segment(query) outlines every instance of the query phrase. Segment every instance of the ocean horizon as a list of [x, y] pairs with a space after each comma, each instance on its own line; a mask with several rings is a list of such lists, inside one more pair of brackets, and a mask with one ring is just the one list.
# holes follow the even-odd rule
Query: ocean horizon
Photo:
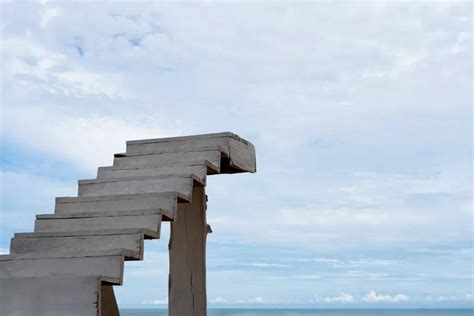
[[[461, 309], [429, 309], [425, 308], [415, 309], [324, 309], [316, 308], [312, 309], [300, 308], [287, 308], [283, 309], [265, 308], [210, 308], [208, 311], [208, 316], [306, 316], [311, 315], [334, 316], [419, 316], [469, 316], [474, 315], [474, 309], [463, 308]], [[163, 316], [167, 315], [167, 309], [120, 309], [121, 316]]]

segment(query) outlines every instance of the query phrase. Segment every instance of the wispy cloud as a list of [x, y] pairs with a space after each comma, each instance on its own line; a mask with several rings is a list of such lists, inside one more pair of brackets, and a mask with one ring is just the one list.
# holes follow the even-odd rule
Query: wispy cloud
[[349, 303], [365, 302], [366, 303], [395, 303], [408, 302], [410, 298], [406, 295], [402, 294], [390, 295], [386, 295], [378, 294], [374, 291], [370, 291], [368, 294], [359, 299], [350, 294], [342, 292], [336, 296], [316, 297], [310, 301], [316, 303], [338, 304], [340, 303], [344, 304]]
[[210, 300], [210, 303], [219, 304], [227, 303], [227, 300], [225, 298], [221, 297], [217, 297], [215, 298]]
[[288, 268], [292, 266], [287, 264], [269, 263], [260, 262], [256, 262], [254, 263], [243, 263], [240, 265], [245, 266], [246, 266], [258, 268]]
[[467, 293], [463, 295], [453, 296], [437, 296], [435, 300], [439, 302], [455, 302], [470, 301], [474, 301], [474, 294], [470, 293]]

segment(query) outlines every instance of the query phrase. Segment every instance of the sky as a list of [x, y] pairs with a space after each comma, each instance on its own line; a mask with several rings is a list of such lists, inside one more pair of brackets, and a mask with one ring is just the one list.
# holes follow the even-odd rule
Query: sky
[[[257, 173], [208, 177], [208, 221], [214, 231], [208, 238], [207, 261], [207, 292], [209, 307], [300, 306], [320, 308], [345, 307], [472, 307], [474, 303], [473, 272], [472, 141], [472, 3], [467, 1], [313, 2], [292, 1], [260, 2], [235, 1], [171, 2], [17, 2], [1, 0], [1, 179], [0, 250], [7, 254], [12, 233], [33, 231], [34, 214], [53, 212], [55, 196], [76, 196], [78, 179], [95, 178], [97, 167], [111, 165], [114, 152], [124, 152], [126, 140], [231, 131], [255, 144], [257, 155]], [[115, 289], [120, 307], [166, 307], [167, 295], [169, 225], [165, 222], [161, 240], [146, 241], [144, 262], [126, 262], [124, 285]]]

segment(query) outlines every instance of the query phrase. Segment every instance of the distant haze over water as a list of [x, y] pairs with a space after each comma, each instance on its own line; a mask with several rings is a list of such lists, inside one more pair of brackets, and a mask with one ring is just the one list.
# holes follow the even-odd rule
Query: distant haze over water
[[[208, 316], [306, 316], [311, 315], [334, 316], [469, 316], [474, 315], [474, 309], [208, 309]], [[168, 315], [166, 309], [125, 309], [120, 311], [122, 316], [163, 316]]]

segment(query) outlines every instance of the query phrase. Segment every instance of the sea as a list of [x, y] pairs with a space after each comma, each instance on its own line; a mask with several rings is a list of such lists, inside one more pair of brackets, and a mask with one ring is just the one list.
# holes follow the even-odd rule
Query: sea
[[[311, 315], [320, 316], [474, 316], [474, 309], [208, 309], [208, 316], [307, 316]], [[167, 309], [124, 309], [120, 311], [121, 316], [167, 316]]]

